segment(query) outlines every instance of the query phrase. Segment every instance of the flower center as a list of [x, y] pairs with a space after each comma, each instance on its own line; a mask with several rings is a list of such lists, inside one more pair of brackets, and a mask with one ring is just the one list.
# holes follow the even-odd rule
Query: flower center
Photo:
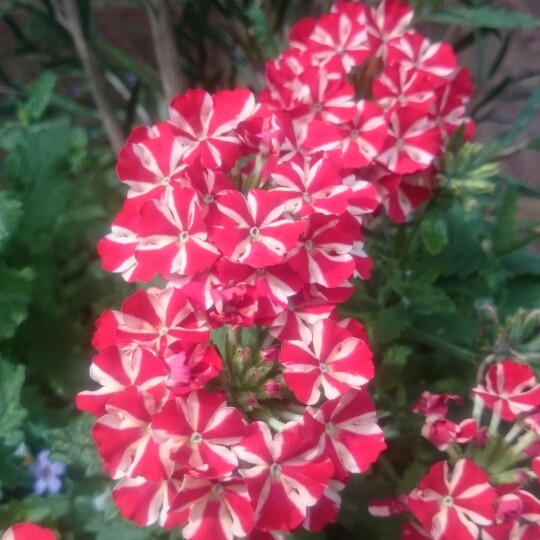
[[332, 436], [336, 434], [337, 430], [333, 423], [329, 422], [328, 422], [325, 427], [325, 432], [328, 436]]
[[52, 475], [51, 469], [49, 467], [45, 467], [40, 471], [39, 476], [45, 480], [49, 479]]
[[190, 438], [190, 443], [193, 444], [199, 444], [201, 443], [203, 439], [202, 434], [201, 434], [197, 432], [193, 432]]

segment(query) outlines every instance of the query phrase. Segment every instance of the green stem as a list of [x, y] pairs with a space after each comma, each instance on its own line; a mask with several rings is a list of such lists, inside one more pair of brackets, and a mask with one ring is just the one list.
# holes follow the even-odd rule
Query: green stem
[[428, 211], [432, 206], [430, 201], [424, 205], [420, 211], [416, 214], [415, 218], [415, 222], [413, 228], [408, 236], [401, 256], [399, 260], [398, 266], [401, 267], [406, 260], [409, 254], [409, 252], [419, 232], [423, 219]]
[[465, 360], [472, 363], [476, 363], [477, 355], [473, 352], [469, 350], [441, 339], [437, 337], [414, 329], [409, 329], [406, 335], [412, 339], [412, 340], [432, 346], [455, 356], [458, 358]]
[[386, 474], [390, 480], [396, 484], [396, 485], [400, 483], [401, 479], [388, 459], [384, 455], [380, 455], [378, 461], [379, 464]]

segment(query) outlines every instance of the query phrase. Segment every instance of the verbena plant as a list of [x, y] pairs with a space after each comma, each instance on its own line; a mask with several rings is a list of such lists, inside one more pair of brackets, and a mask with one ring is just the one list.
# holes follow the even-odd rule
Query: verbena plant
[[[320, 533], [292, 532], [292, 536], [348, 538], [364, 533], [374, 538], [398, 538], [402, 521], [379, 521], [368, 514], [383, 515], [409, 511], [418, 520], [405, 525], [404, 534], [431, 538], [433, 518], [442, 516], [422, 505], [426, 489], [435, 494], [436, 508], [467, 526], [472, 539], [478, 526], [488, 534], [534, 535], [536, 514], [506, 516], [492, 488], [518, 480], [526, 489], [535, 463], [525, 461], [524, 449], [534, 458], [534, 411], [539, 405], [534, 374], [522, 364], [538, 368], [539, 290], [537, 255], [526, 249], [538, 239], [537, 223], [519, 223], [516, 204], [525, 187], [501, 173], [496, 162], [520, 150], [538, 147], [537, 140], [521, 141], [520, 134], [538, 108], [540, 92], [534, 92], [513, 124], [487, 145], [471, 143], [466, 127], [456, 129], [446, 143], [428, 190], [386, 203], [386, 210], [363, 222], [365, 249], [374, 262], [369, 280], [354, 280], [355, 294], [339, 306], [340, 316], [364, 323], [375, 363], [375, 378], [369, 385], [388, 448], [370, 469], [349, 481], [336, 522]], [[92, 420], [73, 411], [73, 394], [88, 386], [85, 374], [91, 353], [88, 346], [93, 321], [101, 309], [116, 305], [133, 290], [102, 274], [92, 248], [121, 201], [111, 169], [112, 153], [98, 143], [103, 132], [115, 149], [136, 116], [159, 119], [162, 95], [172, 83], [163, 75], [169, 66], [179, 71], [175, 82], [185, 88], [198, 82], [210, 91], [232, 83], [261, 89], [263, 60], [279, 54], [290, 21], [311, 8], [319, 15], [330, 6], [286, 2], [276, 5], [230, 2], [187, 3], [179, 14], [180, 27], [194, 29], [176, 67], [162, 50], [162, 71], [153, 74], [100, 40], [93, 30], [91, 12], [83, 1], [74, 7], [46, 3], [13, 3], [3, 13], [15, 36], [23, 43], [26, 34], [12, 15], [14, 9], [27, 10], [72, 49], [72, 68], [78, 70], [76, 55], [94, 50], [94, 67], [82, 63], [91, 82], [104, 124], [98, 122], [88, 95], [86, 110], [55, 91], [55, 77], [46, 73], [27, 90], [4, 78], [14, 92], [4, 109], [10, 116], [0, 135], [5, 157], [0, 236], [3, 259], [1, 275], [3, 381], [2, 434], [2, 519], [6, 527], [17, 521], [37, 521], [59, 531], [62, 538], [180, 538], [179, 528], [169, 533], [156, 526], [141, 528], [121, 519], [110, 497], [111, 482], [104, 473], [90, 436]], [[300, 345], [292, 336], [278, 363], [271, 363], [273, 350], [262, 329], [250, 336], [233, 330], [240, 325], [250, 326], [257, 313], [257, 294], [247, 280], [230, 289], [213, 288], [212, 326], [230, 325], [232, 332], [213, 331], [212, 337], [225, 365], [216, 379], [201, 379], [207, 391], [228, 390], [228, 406], [235, 405], [249, 421], [263, 420], [279, 433], [285, 420], [298, 417], [300, 403], [316, 405], [304, 382], [291, 377]], [[480, 118], [513, 79], [496, 80], [514, 29], [538, 24], [532, 18], [466, 2], [459, 6], [441, 2], [418, 2], [419, 17], [439, 23], [463, 25], [456, 48], [475, 48], [477, 89], [472, 112]], [[205, 251], [256, 267], [275, 263], [271, 252], [252, 256], [230, 246], [228, 237], [238, 224], [225, 223], [223, 215], [238, 210], [239, 195], [218, 199], [220, 211], [207, 219], [211, 232]], [[165, 245], [151, 241], [134, 257], [144, 280], [154, 274], [192, 273], [212, 264], [196, 258], [189, 268], [174, 266], [182, 257], [147, 258]], [[229, 472], [227, 464], [210, 474], [180, 452], [182, 445], [174, 439], [171, 404], [155, 422], [156, 442], [172, 436], [179, 474], [186, 460], [205, 483]], [[160, 359], [168, 365], [155, 385], [173, 392], [170, 403], [181, 403], [187, 394], [176, 393], [180, 349], [172, 351], [178, 360], [146, 341], [145, 350], [155, 369]], [[294, 251], [295, 224], [310, 220], [308, 206], [328, 211], [324, 204], [337, 204], [336, 193], [327, 192], [327, 201], [308, 201], [286, 210], [285, 223], [293, 237], [286, 249]], [[443, 491], [442, 477], [463, 475], [480, 494], [475, 517], [457, 491]], [[367, 353], [360, 344], [367, 338], [356, 330], [341, 338], [354, 348], [363, 381], [348, 379], [349, 395], [369, 378]], [[339, 151], [340, 139], [317, 117], [308, 151]], [[250, 170], [244, 160], [228, 179], [246, 193], [259, 182], [265, 160], [257, 160]], [[165, 140], [167, 133], [142, 131], [123, 149], [124, 163], [137, 158], [136, 145]], [[447, 419], [448, 405], [475, 385], [475, 408]], [[110, 459], [111, 433], [94, 431], [108, 471], [132, 474]], [[145, 236], [172, 234], [158, 229], [153, 202], [148, 202], [141, 216]], [[126, 505], [119, 488], [116, 499], [123, 512], [143, 525], [151, 521], [144, 505]], [[194, 102], [176, 100], [173, 137], [185, 137], [183, 121]], [[246, 470], [249, 446], [238, 433], [231, 443]], [[495, 36], [501, 45], [491, 64], [486, 66], [485, 36]], [[328, 457], [309, 455], [318, 464], [319, 481], [329, 480]], [[341, 254], [357, 259], [357, 271], [367, 277], [365, 256], [350, 249]], [[241, 135], [243, 144], [265, 141], [250, 125]], [[508, 494], [516, 505], [533, 504], [522, 488]], [[153, 23], [163, 29], [159, 1], [148, 5]], [[186, 190], [196, 177], [180, 172], [172, 180]], [[65, 119], [65, 112], [84, 114], [86, 130]], [[337, 339], [336, 322], [317, 325], [317, 331]], [[171, 197], [154, 207], [162, 213], [184, 203]], [[357, 451], [354, 472], [364, 471], [371, 459]], [[101, 91], [99, 78], [116, 83], [117, 97]], [[231, 60], [212, 75], [216, 50]], [[449, 470], [438, 453], [419, 436], [420, 432], [449, 457]], [[106, 425], [120, 405], [117, 398], [109, 406], [101, 426]], [[354, 80], [357, 97], [367, 97], [362, 82], [365, 72]], [[121, 118], [106, 107], [123, 101], [127, 105]], [[273, 170], [268, 174], [283, 178], [292, 185], [291, 170]], [[318, 281], [298, 263], [294, 266], [304, 281]], [[37, 486], [44, 470], [49, 477], [62, 477], [60, 486], [51, 480]], [[116, 360], [108, 352], [95, 361], [98, 367]], [[190, 522], [191, 536], [201, 523], [186, 515], [177, 519]], [[128, 73], [137, 75], [133, 89], [121, 81]], [[424, 428], [410, 410], [416, 402], [415, 411], [426, 414]], [[213, 16], [224, 24], [206, 33]], [[269, 347], [264, 363], [258, 365], [260, 349]], [[53, 451], [29, 464], [43, 447]], [[202, 323], [191, 321], [191, 330], [204, 331]], [[372, 412], [366, 400], [355, 411]], [[248, 110], [249, 94], [242, 94], [244, 112]], [[220, 414], [235, 415], [223, 402]], [[190, 211], [204, 211], [193, 198]], [[324, 285], [334, 287], [333, 279], [323, 275]], [[79, 22], [81, 33], [74, 32], [73, 16]], [[273, 526], [258, 516], [262, 529]], [[213, 159], [199, 149], [200, 160]], [[285, 393], [282, 376], [293, 392]], [[366, 191], [364, 204], [376, 195]], [[251, 506], [259, 504], [250, 489]], [[119, 178], [133, 180], [124, 169]], [[239, 101], [239, 94], [220, 95]], [[303, 501], [303, 513], [314, 503]], [[379, 441], [374, 422], [370, 433]], [[316, 148], [324, 135], [326, 148]], [[495, 412], [481, 416], [486, 406]], [[346, 124], [346, 117], [329, 123]], [[189, 96], [208, 96], [202, 90]], [[220, 367], [215, 359], [206, 366]], [[198, 166], [216, 168], [201, 161]]]

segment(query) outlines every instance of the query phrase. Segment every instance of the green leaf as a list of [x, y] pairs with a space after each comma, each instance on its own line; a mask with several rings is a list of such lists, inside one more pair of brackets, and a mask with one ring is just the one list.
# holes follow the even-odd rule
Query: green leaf
[[536, 150], [536, 151], [540, 150], [540, 137], [536, 137], [536, 138], [531, 139], [526, 145], [524, 149], [529, 150]]
[[373, 337], [372, 338], [375, 343], [385, 343], [393, 340], [399, 337], [410, 324], [410, 318], [404, 306], [400, 305], [383, 308], [375, 317], [372, 328]]
[[510, 128], [494, 139], [494, 143], [496, 147], [504, 149], [514, 142], [514, 141], [518, 136], [533, 120], [540, 107], [540, 83], [532, 92], [512, 124]]
[[2, 250], [7, 241], [16, 230], [21, 216], [22, 214], [20, 201], [12, 197], [5, 191], [0, 191], [0, 251]]
[[441, 211], [437, 210], [432, 210], [424, 217], [420, 226], [420, 234], [424, 245], [427, 251], [432, 255], [436, 255], [440, 253], [448, 242], [448, 232], [446, 219]]
[[383, 365], [391, 366], [401, 368], [405, 366], [409, 357], [413, 351], [410, 347], [403, 345], [398, 344], [390, 347], [385, 353], [383, 357]]
[[31, 298], [31, 284], [33, 277], [33, 272], [28, 268], [17, 270], [9, 268], [4, 265], [0, 264], [0, 340], [12, 337], [20, 324], [24, 321], [27, 316], [27, 311]]
[[14, 447], [23, 440], [22, 425], [27, 413], [20, 403], [21, 390], [25, 379], [25, 370], [23, 366], [9, 363], [0, 359], [0, 440], [5, 444], [9, 446]]
[[511, 245], [515, 237], [514, 230], [516, 222], [517, 206], [517, 190], [513, 187], [509, 187], [504, 193], [497, 208], [496, 217], [491, 236], [495, 253], [499, 252]]
[[455, 305], [451, 299], [441, 288], [433, 286], [428, 286], [426, 287], [419, 287], [412, 290], [409, 298], [411, 311], [418, 314], [428, 314], [451, 313], [455, 311]]
[[79, 468], [84, 471], [86, 477], [93, 477], [104, 474], [101, 462], [97, 454], [94, 441], [91, 437], [91, 432], [95, 419], [88, 415], [84, 414], [79, 416], [67, 427], [51, 429], [47, 430], [43, 435], [49, 444], [52, 451], [51, 458], [59, 460], [71, 466]]
[[245, 12], [251, 23], [253, 28], [253, 33], [255, 38], [260, 46], [264, 56], [267, 59], [272, 58], [278, 55], [279, 49], [269, 24], [267, 16], [257, 4], [254, 3], [247, 8]]
[[411, 491], [417, 484], [422, 477], [428, 472], [428, 468], [425, 464], [417, 462], [413, 462], [406, 468], [401, 477], [401, 479], [397, 487], [397, 493], [407, 493]]
[[478, 28], [501, 29], [532, 28], [540, 26], [540, 19], [534, 17], [528, 14], [502, 9], [492, 9], [488, 7], [465, 6], [461, 6], [450, 9], [444, 9], [427, 15], [425, 19], [444, 24], [454, 24], [467, 27]]
[[43, 114], [53, 97], [53, 91], [56, 84], [57, 78], [52, 72], [44, 72], [29, 88], [29, 96], [27, 100], [22, 106], [25, 115], [28, 120], [38, 120]]

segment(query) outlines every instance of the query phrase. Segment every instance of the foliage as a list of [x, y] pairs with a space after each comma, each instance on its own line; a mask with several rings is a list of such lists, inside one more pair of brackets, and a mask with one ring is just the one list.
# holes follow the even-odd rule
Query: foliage
[[[55, 2], [9, 0], [0, 7], [1, 22], [15, 41], [14, 54], [0, 65], [0, 80], [5, 97], [0, 105], [0, 150], [3, 162], [0, 177], [0, 529], [18, 521], [33, 520], [60, 530], [63, 539], [132, 540], [180, 538], [180, 533], [138, 528], [120, 517], [109, 496], [110, 481], [105, 477], [90, 436], [90, 420], [74, 411], [73, 400], [76, 391], [88, 387], [87, 365], [91, 356], [90, 339], [96, 314], [127, 295], [126, 287], [102, 272], [95, 251], [96, 240], [105, 233], [121, 199], [114, 177], [112, 152], [104, 141], [104, 131], [76, 50]], [[341, 313], [361, 320], [367, 327], [378, 366], [373, 391], [389, 449], [375, 467], [347, 487], [338, 523], [317, 534], [300, 533], [292, 537], [343, 540], [360, 537], [385, 540], [398, 537], [399, 522], [373, 520], [366, 511], [368, 500], [408, 491], [424, 475], [436, 452], [418, 436], [421, 421], [410, 414], [410, 407], [423, 390], [458, 393], [474, 382], [477, 370], [486, 355], [516, 352], [538, 371], [540, 367], [540, 259], [537, 246], [539, 222], [521, 223], [518, 206], [522, 194], [539, 195], [501, 172], [497, 162], [525, 149], [538, 150], [540, 137], [523, 141], [522, 133], [540, 107], [540, 90], [537, 86], [512, 126], [486, 145], [464, 144], [457, 132], [451, 152], [446, 155], [435, 198], [420, 209], [409, 223], [397, 226], [381, 215], [369, 225], [366, 248], [376, 264], [371, 280], [356, 283], [357, 292]], [[200, 0], [182, 3], [172, 22], [187, 86], [204, 86], [209, 91], [237, 84], [259, 88], [264, 61], [279, 52], [293, 20], [326, 9], [328, 3], [317, 1]], [[477, 95], [472, 113], [479, 122], [488, 118], [503, 92], [539, 74], [499, 75], [515, 31], [539, 26], [540, 21], [530, 16], [494, 8], [489, 1], [416, 0], [419, 19], [434, 22], [434, 34], [453, 26], [457, 49], [474, 51]], [[83, 27], [108, 76], [118, 117], [126, 134], [133, 125], [156, 119], [165, 105], [158, 71], [144, 59], [132, 57], [97, 31], [91, 2], [81, 2]], [[52, 448], [53, 457], [69, 466], [61, 493], [34, 497], [27, 461], [42, 448]], [[11, 67], [29, 60], [42, 75], [32, 80]], [[485, 52], [488, 37], [495, 38], [497, 48], [490, 63]]]

